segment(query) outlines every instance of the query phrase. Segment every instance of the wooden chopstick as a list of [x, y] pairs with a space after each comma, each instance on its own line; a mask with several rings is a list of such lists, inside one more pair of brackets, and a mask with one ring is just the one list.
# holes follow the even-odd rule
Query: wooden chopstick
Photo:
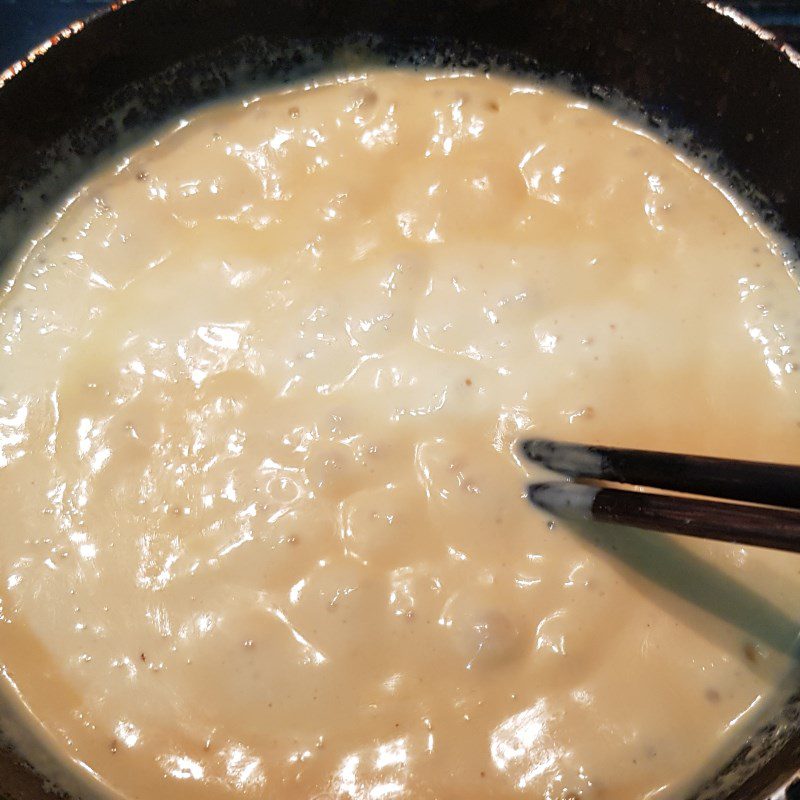
[[593, 486], [563, 481], [533, 484], [529, 488], [529, 498], [533, 504], [557, 516], [630, 526], [650, 530], [796, 552], [800, 550], [800, 512], [790, 509], [722, 502], [671, 495], [653, 494]]
[[657, 488], [705, 496], [792, 508], [800, 508], [800, 467], [796, 466], [668, 453], [575, 444], [543, 439], [533, 439], [522, 442], [522, 450], [529, 459], [566, 476]]
[[[535, 438], [522, 443], [522, 450], [529, 459], [573, 479], [627, 484], [645, 487], [641, 492], [566, 481], [535, 483], [529, 487], [528, 496], [532, 503], [558, 516], [625, 525], [657, 531], [800, 552], [800, 468], [795, 466], [573, 444]], [[647, 488], [680, 492], [699, 497], [647, 492]]]

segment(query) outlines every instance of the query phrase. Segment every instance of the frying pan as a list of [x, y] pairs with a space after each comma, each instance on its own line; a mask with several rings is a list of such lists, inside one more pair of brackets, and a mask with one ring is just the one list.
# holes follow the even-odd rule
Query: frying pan
[[[57, 198], [87, 170], [97, 156], [130, 145], [146, 129], [190, 107], [221, 95], [239, 81], [269, 82], [318, 71], [340, 59], [343, 44], [360, 59], [402, 64], [451, 64], [480, 68], [490, 64], [568, 81], [576, 91], [592, 98], [625, 98], [650, 120], [680, 134], [682, 144], [709, 159], [790, 239], [800, 240], [800, 55], [730, 8], [699, 0], [254, 0], [127, 0], [61, 33], [40, 47], [26, 65], [17, 64], [0, 77], [0, 260], [21, 244], [38, 211]], [[793, 777], [800, 764], [800, 690], [721, 771], [688, 800], [800, 800], [800, 782]], [[46, 797], [41, 782], [10, 749], [0, 750], [0, 799], [35, 800]]]

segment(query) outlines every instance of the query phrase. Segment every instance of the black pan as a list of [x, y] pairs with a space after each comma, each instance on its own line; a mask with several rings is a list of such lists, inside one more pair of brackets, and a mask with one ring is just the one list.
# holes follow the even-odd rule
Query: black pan
[[[37, 211], [68, 188], [97, 156], [132, 142], [144, 129], [186, 108], [224, 93], [235, 80], [267, 81], [320, 70], [335, 59], [342, 43], [360, 42], [362, 56], [400, 63], [430, 63], [436, 58], [477, 68], [491, 62], [542, 75], [567, 76], [578, 92], [594, 97], [625, 96], [652, 120], [675, 130], [688, 130], [697, 152], [712, 152], [739, 189], [793, 239], [800, 242], [800, 56], [730, 9], [695, 0], [233, 0], [135, 0], [96, 15], [83, 29], [55, 37], [30, 64], [10, 70], [0, 91], [0, 259], [20, 244]], [[716, 778], [700, 789], [691, 800], [768, 800], [800, 800], [800, 783], [792, 785], [793, 774], [800, 766], [800, 691]], [[8, 800], [37, 800], [44, 797], [39, 780], [22, 768], [12, 752], [0, 751], [0, 796]]]

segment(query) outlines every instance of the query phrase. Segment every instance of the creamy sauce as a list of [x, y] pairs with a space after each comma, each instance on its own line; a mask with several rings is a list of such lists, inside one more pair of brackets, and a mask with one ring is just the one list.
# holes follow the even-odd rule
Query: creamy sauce
[[0, 308], [0, 470], [3, 692], [23, 722], [38, 718], [52, 757], [89, 793], [152, 798], [513, 798], [636, 800], [681, 795], [740, 743], [792, 665], [800, 560], [790, 555], [620, 530], [578, 530], [533, 511], [522, 498], [527, 478], [513, 447], [522, 432], [579, 441], [796, 462], [800, 442], [798, 295], [775, 238], [695, 165], [633, 125], [567, 94], [503, 77], [380, 72], [222, 104], [199, 112], [95, 177], [62, 208], [19, 261]]

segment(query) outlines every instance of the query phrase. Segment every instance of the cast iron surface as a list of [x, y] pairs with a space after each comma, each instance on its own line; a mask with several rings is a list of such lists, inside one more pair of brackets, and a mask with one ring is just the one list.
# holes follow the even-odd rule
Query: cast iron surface
[[[578, 91], [601, 98], [612, 92], [626, 96], [651, 119], [690, 131], [697, 148], [714, 150], [735, 181], [793, 238], [800, 241], [800, 56], [749, 30], [743, 22], [695, 0], [317, 0], [138, 0], [95, 18], [85, 29], [64, 39], [5, 82], [0, 91], [0, 249], [0, 258], [21, 241], [37, 210], [65, 190], [95, 156], [133, 140], [139, 132], [182, 109], [225, 92], [235, 79], [279, 80], [290, 71], [313, 71], [337, 55], [340, 43], [362, 39], [368, 52], [396, 62], [431, 63], [443, 54], [452, 62], [481, 66], [489, 61], [546, 75], [570, 75]], [[799, 800], [800, 793], [782, 789], [800, 762], [800, 697], [796, 697], [742, 750], [729, 768], [699, 791], [698, 800], [759, 800], [774, 795]], [[0, 755], [0, 791], [11, 800], [42, 798], [38, 781], [21, 769], [13, 754]]]
[[[108, 2], [105, 0], [0, 0], [0, 70], [23, 56], [30, 50], [73, 21], [86, 18]], [[729, 4], [740, 10], [796, 48], [800, 50], [800, 0], [732, 0]]]

